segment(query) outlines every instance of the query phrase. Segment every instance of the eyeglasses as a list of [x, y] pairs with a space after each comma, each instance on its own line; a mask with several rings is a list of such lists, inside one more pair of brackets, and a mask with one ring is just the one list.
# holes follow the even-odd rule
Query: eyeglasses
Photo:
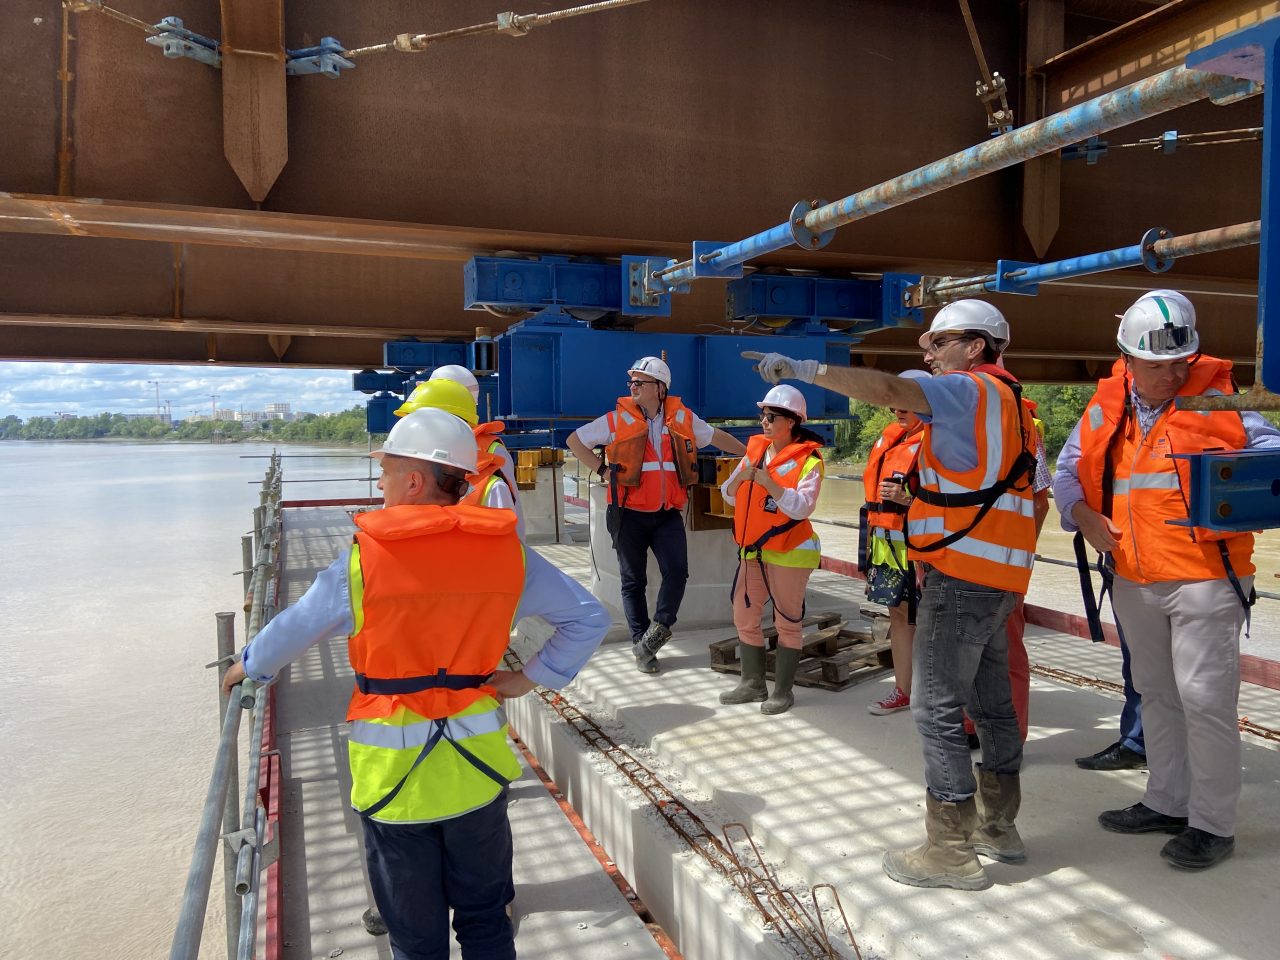
[[953, 337], [944, 337], [940, 336], [929, 340], [929, 351], [936, 352], [950, 344], [973, 339], [972, 335], [965, 334]]
[[659, 381], [653, 380], [645, 380], [629, 379], [625, 382], [629, 388], [638, 388], [647, 385], [657, 385]]

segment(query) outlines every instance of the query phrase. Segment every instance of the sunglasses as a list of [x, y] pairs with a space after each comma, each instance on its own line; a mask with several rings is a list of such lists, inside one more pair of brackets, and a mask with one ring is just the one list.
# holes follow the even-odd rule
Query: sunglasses
[[643, 380], [629, 379], [625, 382], [629, 388], [638, 388], [647, 385], [657, 385], [659, 381], [653, 380]]

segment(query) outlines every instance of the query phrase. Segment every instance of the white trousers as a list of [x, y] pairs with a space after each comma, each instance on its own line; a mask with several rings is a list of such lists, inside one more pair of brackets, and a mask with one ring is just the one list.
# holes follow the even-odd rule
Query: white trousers
[[[1223, 837], [1234, 835], [1241, 782], [1241, 750], [1238, 724], [1239, 640], [1245, 612], [1228, 580], [1176, 581], [1140, 585], [1117, 575], [1114, 588], [1115, 611], [1129, 648], [1134, 686], [1140, 694], [1149, 776], [1144, 805], [1168, 816], [1187, 816], [1189, 825]], [[1244, 576], [1240, 581], [1247, 595], [1254, 579]]]

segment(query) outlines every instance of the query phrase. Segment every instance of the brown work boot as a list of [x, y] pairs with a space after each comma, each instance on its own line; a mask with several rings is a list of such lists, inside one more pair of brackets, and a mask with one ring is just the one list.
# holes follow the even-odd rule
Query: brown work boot
[[971, 838], [974, 853], [1005, 863], [1021, 863], [1027, 859], [1026, 849], [1014, 823], [1020, 807], [1020, 774], [998, 774], [981, 769], [980, 764], [977, 773], [982, 810], [981, 821]]
[[963, 890], [981, 890], [990, 886], [991, 882], [969, 844], [971, 835], [978, 825], [977, 804], [972, 797], [960, 803], [944, 802], [927, 792], [925, 823], [927, 838], [922, 845], [910, 850], [885, 852], [882, 868], [891, 879], [904, 884], [920, 887], [944, 887]]

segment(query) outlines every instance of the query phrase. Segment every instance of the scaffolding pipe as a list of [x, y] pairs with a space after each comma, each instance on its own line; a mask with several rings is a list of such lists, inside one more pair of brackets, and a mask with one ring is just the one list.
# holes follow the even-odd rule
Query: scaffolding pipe
[[[773, 228], [722, 248], [716, 263], [717, 270], [790, 246], [801, 236], [813, 250], [824, 244], [824, 233], [884, 211], [1132, 123], [1200, 100], [1247, 96], [1254, 86], [1248, 81], [1178, 66], [1002, 135], [832, 203], [822, 205]], [[668, 289], [696, 279], [692, 259], [656, 272], [655, 279]]]
[[224, 717], [214, 766], [196, 838], [195, 849], [184, 892], [182, 906], [170, 951], [170, 960], [197, 960], [212, 877], [213, 864], [219, 841], [224, 800], [228, 787], [232, 755], [237, 748], [237, 738], [241, 713], [240, 709], [228, 709]]
[[[923, 290], [920, 298], [923, 305], [937, 305], [963, 298], [991, 293], [1008, 293], [1029, 292], [1037, 284], [1114, 270], [1147, 265], [1148, 257], [1163, 264], [1178, 258], [1257, 244], [1260, 238], [1261, 227], [1260, 220], [1214, 229], [1046, 263], [1027, 266], [998, 275], [992, 274], [944, 281]], [[1027, 290], [1009, 289], [1010, 285]]]
[[[222, 689], [222, 680], [229, 669], [235, 651], [234, 630], [234, 612], [220, 612], [215, 614], [217, 626], [218, 688], [220, 718], [224, 720], [230, 705], [230, 696]], [[228, 957], [234, 951], [237, 941], [234, 931], [239, 927], [241, 912], [241, 900], [236, 890], [236, 863], [229, 848], [224, 846], [223, 853], [224, 901], [227, 924], [227, 943]], [[233, 750], [223, 811], [222, 826], [224, 837], [237, 830], [239, 818], [238, 785], [238, 750]]]

